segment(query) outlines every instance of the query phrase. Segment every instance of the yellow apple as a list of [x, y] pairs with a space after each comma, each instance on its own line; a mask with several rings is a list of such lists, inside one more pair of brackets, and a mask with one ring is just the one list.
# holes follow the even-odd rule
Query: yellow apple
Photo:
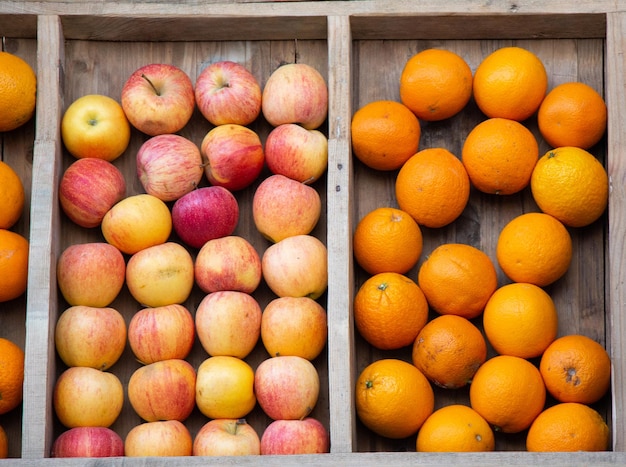
[[143, 423], [132, 428], [128, 433], [125, 439], [125, 455], [129, 457], [155, 457], [192, 456], [192, 437], [186, 426], [181, 422], [177, 420], [163, 420]]
[[61, 124], [62, 139], [67, 150], [76, 158], [97, 158], [112, 161], [122, 155], [128, 146], [130, 139], [130, 125], [120, 104], [112, 98], [104, 95], [90, 94], [78, 98], [68, 107], [63, 116]]

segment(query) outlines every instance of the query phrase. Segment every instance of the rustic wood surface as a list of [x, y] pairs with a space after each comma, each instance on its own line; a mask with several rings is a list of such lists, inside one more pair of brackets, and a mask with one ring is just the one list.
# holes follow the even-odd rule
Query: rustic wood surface
[[[130, 2], [57, 2], [5, 1], [0, 4], [0, 31], [5, 48], [12, 47], [38, 68], [39, 94], [36, 120], [17, 132], [2, 136], [2, 159], [18, 160], [29, 187], [32, 178], [32, 202], [18, 228], [31, 235], [31, 274], [28, 297], [11, 303], [9, 313], [0, 313], [0, 335], [6, 328], [28, 349], [23, 418], [19, 411], [0, 419], [11, 434], [10, 456], [23, 458], [21, 465], [37, 464], [48, 455], [52, 440], [63, 430], [52, 412], [51, 393], [55, 379], [64, 367], [56, 356], [51, 338], [54, 322], [66, 305], [56, 289], [55, 262], [63, 248], [73, 242], [102, 239], [98, 230], [86, 231], [71, 224], [59, 210], [56, 196], [61, 172], [72, 160], [61, 146], [58, 124], [63, 110], [76, 98], [91, 91], [119, 97], [124, 78], [143, 62], [162, 60], [178, 64], [194, 78], [205, 65], [222, 57], [242, 62], [264, 83], [272, 69], [282, 62], [295, 60], [314, 64], [326, 76], [330, 89], [330, 113], [324, 129], [329, 137], [329, 172], [317, 186], [325, 197], [326, 217], [314, 232], [329, 246], [329, 291], [321, 300], [329, 312], [329, 342], [325, 353], [315, 362], [322, 377], [323, 393], [315, 413], [331, 430], [332, 453], [324, 456], [267, 457], [263, 465], [373, 465], [377, 464], [414, 465], [414, 439], [391, 441], [373, 435], [357, 421], [353, 401], [354, 379], [367, 363], [382, 356], [410, 357], [406, 350], [387, 354], [370, 348], [354, 331], [351, 313], [352, 297], [367, 275], [352, 263], [351, 234], [357, 221], [375, 206], [394, 205], [393, 174], [375, 173], [351, 159], [349, 125], [353, 110], [371, 100], [382, 98], [398, 99], [397, 82], [403, 63], [415, 52], [427, 47], [445, 47], [460, 53], [474, 70], [483, 55], [500, 46], [515, 44], [534, 50], [546, 64], [551, 86], [570, 80], [583, 80], [604, 94], [609, 106], [609, 135], [591, 151], [605, 163], [611, 178], [609, 213], [591, 227], [572, 231], [575, 253], [571, 269], [564, 278], [549, 288], [560, 314], [560, 334], [582, 332], [608, 346], [613, 362], [613, 392], [596, 405], [612, 427], [614, 452], [537, 455], [524, 452], [523, 436], [496, 436], [499, 452], [486, 455], [419, 454], [419, 462], [428, 465], [537, 465], [603, 465], [626, 464], [626, 420], [624, 416], [625, 284], [624, 225], [626, 173], [623, 153], [626, 142], [622, 123], [626, 105], [624, 86], [626, 2], [599, 1], [588, 4], [559, 1], [481, 2], [453, 0], [449, 2], [357, 1], [347, 2]], [[460, 219], [448, 228], [425, 231], [424, 256], [440, 242], [459, 241], [479, 246], [494, 258], [496, 233], [515, 214], [537, 209], [528, 191], [505, 198], [491, 197], [473, 191], [470, 204]], [[463, 113], [444, 123], [425, 125], [420, 147], [444, 146], [459, 156], [465, 134], [483, 117], [472, 102]], [[135, 131], [128, 152], [116, 162], [126, 175], [130, 193], [142, 191], [134, 175], [134, 154], [145, 137]], [[254, 232], [248, 213], [253, 188], [238, 194], [243, 213], [237, 233], [251, 235], [253, 244], [261, 253], [268, 244]], [[137, 364], [128, 350], [112, 370], [126, 383]], [[198, 114], [182, 133], [198, 143], [209, 127]], [[123, 435], [139, 421], [128, 405], [113, 428]], [[173, 459], [115, 459], [106, 465], [168, 465]], [[437, 404], [468, 401], [466, 389], [454, 392], [437, 390]], [[128, 318], [138, 308], [125, 289], [114, 305]], [[259, 465], [259, 458], [215, 458], [213, 465]], [[257, 408], [248, 420], [260, 430], [269, 422]], [[189, 361], [196, 367], [206, 355], [197, 342]], [[193, 434], [206, 419], [195, 411], [188, 424]], [[249, 360], [254, 367], [266, 355], [259, 345]], [[263, 305], [272, 295], [263, 285], [255, 295]], [[202, 295], [196, 288], [187, 304], [193, 311]], [[253, 126], [264, 138], [270, 128], [261, 120]], [[189, 458], [185, 465], [199, 465], [207, 460]], [[85, 461], [62, 461], [63, 465], [85, 465]], [[537, 136], [536, 122], [526, 121]], [[507, 281], [500, 271], [500, 284]], [[542, 152], [548, 148], [540, 139]]]

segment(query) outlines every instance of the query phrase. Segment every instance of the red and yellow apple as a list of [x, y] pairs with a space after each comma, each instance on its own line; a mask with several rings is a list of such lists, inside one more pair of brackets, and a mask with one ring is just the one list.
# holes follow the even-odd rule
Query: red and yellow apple
[[231, 124], [224, 124], [211, 129], [205, 136], [201, 144], [201, 153], [206, 158], [205, 173], [210, 183], [215, 186], [221, 186], [232, 191], [237, 191], [247, 187], [258, 178], [264, 166], [264, 153], [261, 141], [258, 134], [250, 128], [241, 125]]
[[204, 292], [209, 293], [226, 290], [244, 292], [249, 294], [255, 291], [260, 283], [262, 277], [261, 262], [260, 256], [250, 242], [241, 236], [228, 236], [210, 240], [205, 243], [197, 254], [194, 266], [195, 272], [195, 282]]
[[185, 359], [191, 351], [195, 338], [195, 328], [194, 319], [190, 312], [185, 306], [177, 304], [163, 306], [144, 308], [133, 315], [128, 326], [128, 341], [132, 351], [137, 359], [143, 364], [147, 364], [170, 359]]
[[276, 420], [269, 424], [262, 434], [261, 441], [261, 455], [267, 455], [321, 454], [329, 452], [330, 444], [329, 433], [322, 423], [314, 418], [308, 417], [301, 420]]
[[326, 119], [328, 111], [328, 90], [325, 80], [318, 70], [308, 64], [300, 63], [290, 63], [279, 67], [269, 76], [262, 93], [262, 112], [266, 120], [273, 126], [289, 123], [297, 123], [307, 129], [315, 129], [321, 126]]
[[55, 440], [51, 449], [51, 458], [58, 458], [83, 457], [87, 458], [118, 457], [124, 456], [124, 442], [120, 436], [116, 432], [109, 428], [105, 427], [75, 427], [61, 433]]
[[195, 97], [198, 108], [204, 117], [213, 125], [236, 124], [245, 126], [253, 122], [260, 115], [261, 105], [261, 89], [257, 80], [247, 68], [237, 62], [223, 60], [211, 64], [204, 68], [196, 80]]
[[243, 419], [214, 419], [203, 425], [197, 433], [193, 443], [193, 456], [235, 456], [260, 455], [260, 439], [255, 429]]
[[118, 361], [125, 349], [127, 333], [127, 328], [124, 318], [116, 309], [109, 307], [99, 308], [79, 305], [68, 308], [60, 315], [55, 327], [55, 347], [60, 358], [68, 366], [83, 366], [90, 367], [104, 371], [108, 369]]
[[305, 296], [316, 300], [326, 291], [328, 283], [328, 263], [326, 246], [317, 238], [310, 235], [298, 235], [288, 237], [268, 247], [262, 255], [262, 270], [265, 281], [272, 291], [279, 297], [287, 296], [296, 297]]
[[61, 135], [64, 144], [69, 153], [77, 159], [90, 157], [113, 161], [123, 154], [130, 142], [130, 126], [122, 107], [117, 101], [108, 96], [96, 94], [90, 94], [81, 97], [72, 102], [64, 113], [61, 123]]
[[195, 395], [196, 373], [192, 365], [185, 360], [177, 359], [169, 359], [142, 366], [133, 372], [128, 383], [128, 399], [135, 412], [145, 421], [174, 420], [183, 421], [187, 419], [195, 407]]
[[162, 134], [153, 137], [144, 142], [138, 151], [136, 157], [137, 175], [146, 193], [153, 195], [166, 202], [175, 200], [197, 188], [204, 174], [203, 162], [199, 147], [189, 139], [176, 134]]
[[278, 356], [266, 359], [259, 364], [255, 373], [254, 388], [258, 403], [267, 416], [275, 420], [299, 420], [309, 415], [317, 403], [320, 389], [319, 375], [314, 365], [307, 359], [296, 356]]
[[56, 382], [53, 392], [53, 406], [56, 414], [62, 425], [68, 428], [79, 427], [110, 427], [118, 418], [122, 410], [124, 399], [124, 391], [121, 381], [115, 374], [88, 367], [70, 367], [60, 374]]
[[319, 193], [313, 187], [279, 174], [275, 174], [268, 177], [261, 182], [255, 191], [252, 204], [253, 218], [256, 228], [264, 237], [273, 242], [277, 242], [291, 236], [310, 234], [317, 224], [321, 214], [321, 199]]
[[235, 291], [219, 291], [206, 295], [196, 309], [195, 323], [197, 335], [204, 349], [210, 356], [227, 355], [243, 359], [249, 355], [256, 345], [260, 336], [262, 313], [260, 306], [254, 297], [246, 293]]
[[265, 144], [265, 155], [266, 163], [270, 171], [275, 174], [281, 174], [302, 183], [311, 184], [318, 180], [327, 169], [328, 163], [328, 141], [325, 135], [318, 130], [309, 130], [295, 123], [286, 123], [276, 127], [268, 134]]
[[106, 160], [90, 157], [76, 160], [64, 172], [59, 187], [59, 197], [61, 208], [71, 221], [82, 227], [91, 228], [99, 226], [104, 216], [109, 209], [126, 196], [126, 184], [124, 176], [116, 166]]
[[152, 63], [141, 67], [134, 71], [123, 85], [121, 96], [121, 105], [131, 124], [140, 131], [151, 136], [162, 134], [173, 134], [184, 128], [190, 119], [195, 108], [195, 101], [193, 85], [188, 75], [180, 68], [172, 64]]
[[128, 457], [164, 457], [191, 456], [193, 442], [191, 434], [185, 425], [181, 422], [177, 420], [164, 420], [158, 421], [146, 422], [136, 426], [131, 429], [126, 436], [125, 441], [125, 455]]
[[81, 305], [95, 307], [107, 307], [115, 300], [124, 285], [126, 265], [122, 253], [112, 245], [102, 242], [89, 242], [91, 243], [75, 244], [71, 245], [62, 252], [57, 261], [57, 280], [61, 293], [69, 305]]
[[192, 256], [183, 246], [175, 242], [166, 242], [161, 244], [145, 248], [133, 254], [128, 261], [126, 268], [126, 284], [131, 294], [140, 304], [150, 307], [157, 307], [186, 302], [194, 285], [194, 265]]

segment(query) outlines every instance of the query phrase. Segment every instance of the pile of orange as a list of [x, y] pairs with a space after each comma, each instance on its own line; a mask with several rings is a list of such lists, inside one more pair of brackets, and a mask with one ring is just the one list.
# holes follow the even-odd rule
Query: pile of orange
[[[359, 420], [374, 433], [389, 438], [416, 436], [416, 451], [490, 451], [496, 449], [493, 432], [526, 433], [528, 451], [607, 450], [610, 434], [602, 415], [590, 406], [603, 398], [610, 388], [611, 360], [603, 346], [591, 338], [577, 334], [558, 337], [559, 312], [546, 287], [561, 279], [569, 270], [573, 252], [570, 228], [588, 226], [605, 213], [608, 199], [608, 176], [601, 162], [590, 152], [606, 132], [606, 106], [600, 94], [583, 83], [566, 83], [549, 90], [546, 69], [537, 55], [520, 47], [502, 47], [484, 58], [473, 74], [461, 56], [448, 50], [425, 49], [407, 60], [399, 80], [400, 105], [378, 100], [357, 110], [352, 123], [354, 156], [370, 170], [394, 171], [397, 208], [390, 206], [368, 212], [355, 228], [353, 243], [355, 262], [369, 276], [356, 290], [353, 319], [360, 336], [382, 353], [393, 350], [393, 354], [364, 366], [356, 383], [356, 407]], [[540, 212], [526, 212], [507, 221], [492, 245], [493, 259], [481, 246], [457, 243], [437, 244], [422, 258], [430, 229], [447, 228], [465, 214], [472, 188], [487, 196], [503, 197], [526, 190], [531, 194]], [[414, 118], [403, 118], [408, 108], [423, 126], [458, 115], [472, 98], [486, 118], [467, 133], [460, 156], [443, 147], [408, 149], [417, 142]], [[454, 404], [434, 410], [431, 397], [434, 385], [449, 391], [469, 385], [469, 405]], [[540, 156], [539, 142], [525, 121], [535, 115], [540, 136], [552, 149]], [[395, 130], [374, 131], [384, 111]], [[410, 351], [407, 361], [396, 359], [402, 348]], [[498, 266], [508, 283], [498, 285]]]

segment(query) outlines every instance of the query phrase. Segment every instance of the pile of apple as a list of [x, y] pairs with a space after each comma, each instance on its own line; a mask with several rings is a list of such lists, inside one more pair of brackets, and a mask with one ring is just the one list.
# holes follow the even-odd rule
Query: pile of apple
[[[186, 72], [171, 64], [149, 64], [134, 71], [123, 87], [120, 103], [104, 95], [86, 95], [74, 101], [63, 115], [61, 133], [66, 150], [76, 159], [64, 172], [59, 187], [59, 200], [63, 213], [81, 228], [101, 230], [102, 241], [69, 245], [57, 259], [57, 285], [69, 307], [60, 314], [55, 330], [56, 352], [67, 367], [58, 377], [53, 394], [54, 411], [66, 430], [53, 442], [52, 457], [68, 457], [278, 454], [329, 452], [328, 430], [309, 414], [317, 403], [320, 387], [319, 374], [311, 361], [321, 353], [327, 341], [326, 310], [316, 301], [327, 289], [327, 249], [312, 233], [321, 215], [320, 195], [311, 185], [327, 170], [328, 139], [318, 129], [327, 118], [328, 94], [326, 83], [317, 70], [305, 64], [283, 64], [270, 75], [262, 91], [255, 77], [242, 65], [224, 60], [205, 67], [194, 85]], [[127, 382], [127, 399], [142, 422], [130, 430], [124, 440], [110, 428], [120, 415], [125, 399], [123, 382], [108, 369], [120, 359], [127, 343], [140, 364]], [[253, 224], [270, 245], [260, 255], [249, 240], [234, 234], [240, 215], [237, 193], [257, 181], [266, 165], [271, 174], [257, 185], [252, 202]], [[127, 180], [113, 162], [127, 151], [133, 127], [147, 137], [136, 154], [137, 178], [144, 192], [127, 196]], [[190, 120], [196, 107], [212, 126], [199, 145], [178, 134]], [[112, 305], [124, 286], [140, 307], [129, 322]], [[260, 435], [244, 420], [257, 404], [272, 421]], [[193, 438], [184, 423], [195, 408], [210, 419]], [[269, 355], [255, 370], [244, 360], [261, 339]], [[253, 294], [263, 279], [276, 296], [263, 310]], [[195, 369], [187, 360], [197, 336], [208, 357]], [[272, 128], [265, 142], [248, 126], [262, 115]], [[194, 311], [184, 306], [196, 285], [205, 295]], [[209, 185], [201, 186], [204, 175]]]

